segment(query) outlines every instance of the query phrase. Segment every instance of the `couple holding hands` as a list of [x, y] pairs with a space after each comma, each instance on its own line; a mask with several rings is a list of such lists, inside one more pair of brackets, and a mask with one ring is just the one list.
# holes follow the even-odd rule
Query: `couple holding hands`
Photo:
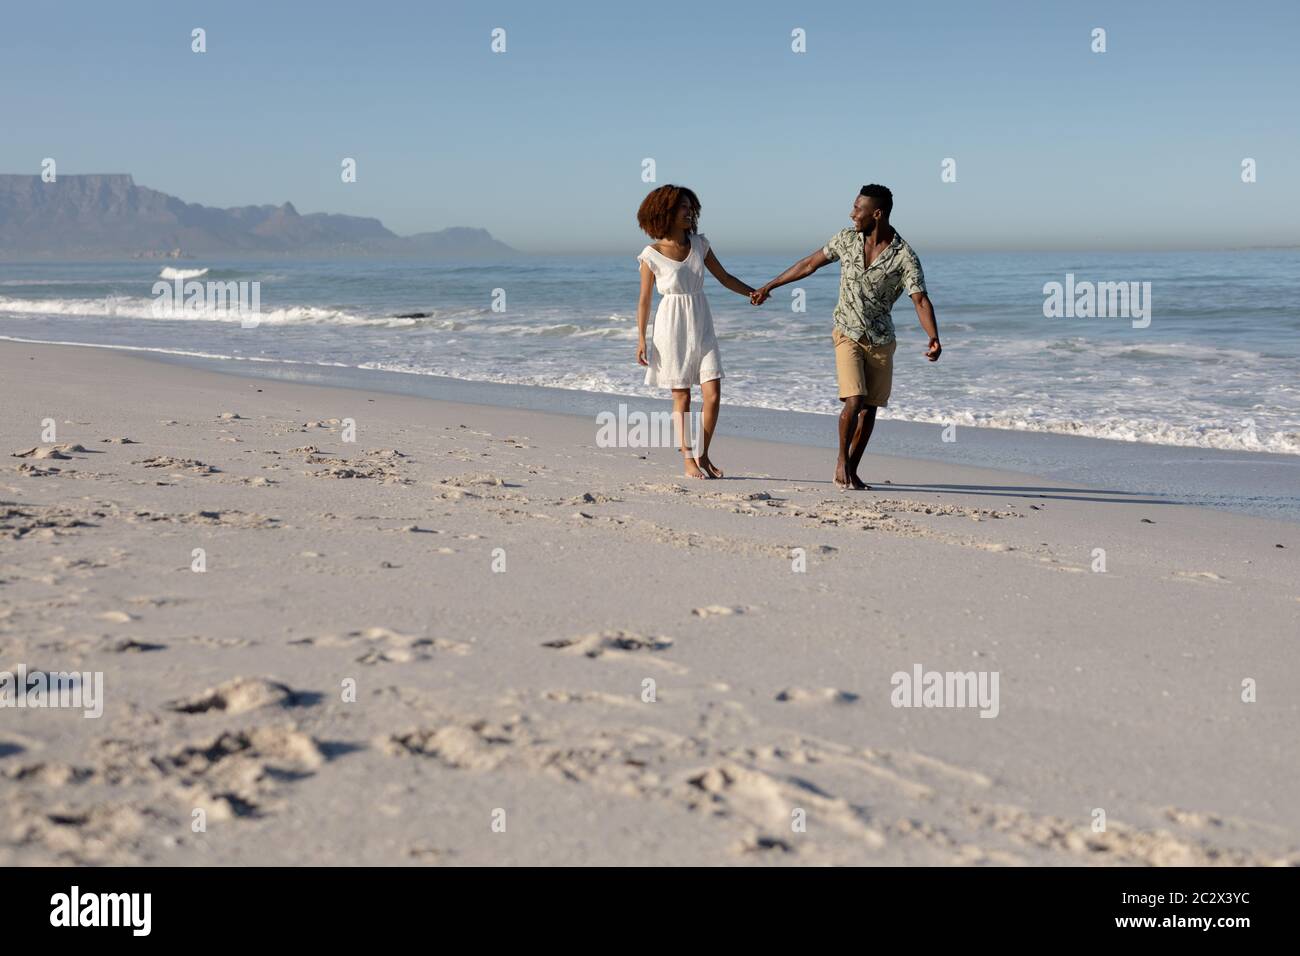
[[[724, 473], [709, 459], [709, 448], [719, 414], [722, 369], [718, 345], [703, 285], [705, 268], [727, 289], [749, 297], [752, 305], [763, 305], [774, 288], [803, 279], [833, 261], [841, 261], [841, 281], [832, 334], [842, 412], [839, 421], [839, 453], [833, 481], [842, 488], [869, 490], [856, 473], [874, 425], [877, 407], [886, 405], [891, 391], [895, 334], [890, 309], [905, 291], [913, 301], [918, 319], [929, 340], [924, 356], [933, 363], [942, 353], [933, 307], [927, 295], [921, 266], [915, 253], [889, 223], [893, 195], [887, 187], [873, 184], [861, 188], [849, 215], [853, 224], [757, 290], [728, 273], [717, 259], [707, 239], [696, 231], [701, 205], [693, 190], [668, 184], [649, 192], [638, 210], [638, 225], [654, 240], [638, 256], [640, 271], [637, 362], [647, 366], [646, 383], [672, 390], [675, 421], [684, 424], [689, 413], [692, 386], [700, 386], [702, 402], [701, 425], [694, 449], [688, 447], [685, 428], [678, 429], [687, 477], [720, 479]], [[662, 296], [655, 314], [653, 340], [648, 353], [646, 337], [653, 288]]]

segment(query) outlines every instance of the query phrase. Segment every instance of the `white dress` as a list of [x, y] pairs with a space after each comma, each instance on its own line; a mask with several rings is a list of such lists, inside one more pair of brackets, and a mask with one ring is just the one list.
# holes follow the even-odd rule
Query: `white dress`
[[710, 310], [703, 288], [709, 244], [703, 235], [696, 234], [688, 237], [690, 252], [685, 260], [677, 262], [647, 245], [637, 257], [638, 261], [645, 262], [656, 276], [656, 286], [661, 297], [653, 322], [653, 331], [647, 357], [648, 367], [644, 383], [673, 389], [682, 389], [724, 377]]

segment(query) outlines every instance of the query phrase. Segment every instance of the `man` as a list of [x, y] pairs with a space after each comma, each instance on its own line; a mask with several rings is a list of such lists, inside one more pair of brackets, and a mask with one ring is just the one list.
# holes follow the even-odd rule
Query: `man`
[[839, 393], [843, 406], [839, 424], [839, 454], [834, 479], [837, 486], [869, 491], [856, 472], [874, 427], [877, 408], [887, 404], [892, 385], [893, 355], [897, 344], [890, 309], [904, 291], [912, 298], [921, 327], [930, 339], [925, 355], [932, 363], [942, 354], [934, 311], [926, 291], [922, 270], [916, 254], [889, 223], [893, 193], [883, 185], [863, 185], [849, 216], [854, 224], [833, 236], [823, 248], [815, 251], [751, 294], [751, 303], [761, 306], [774, 288], [805, 278], [832, 261], [841, 260], [841, 278], [838, 302], [834, 310], [834, 340]]

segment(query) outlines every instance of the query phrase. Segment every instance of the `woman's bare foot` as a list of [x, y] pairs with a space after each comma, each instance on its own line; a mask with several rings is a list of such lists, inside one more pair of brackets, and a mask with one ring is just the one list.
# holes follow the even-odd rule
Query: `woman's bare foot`
[[707, 455], [702, 455], [697, 460], [701, 468], [712, 478], [723, 478], [725, 473], [712, 462]]
[[684, 457], [684, 473], [686, 477], [704, 479], [708, 477], [700, 468], [696, 460], [690, 457]]

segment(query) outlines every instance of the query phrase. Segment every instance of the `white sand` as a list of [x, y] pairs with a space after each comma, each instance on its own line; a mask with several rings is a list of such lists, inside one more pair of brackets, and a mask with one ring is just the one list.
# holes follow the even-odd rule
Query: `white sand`
[[[243, 864], [1300, 863], [1298, 526], [1179, 506], [1137, 503], [1020, 475], [872, 456], [862, 470], [874, 493], [838, 492], [826, 450], [721, 438], [714, 457], [736, 480], [693, 482], [679, 477], [676, 452], [596, 449], [592, 420], [218, 375], [102, 350], [0, 343], [0, 669], [104, 672], [104, 716], [52, 709], [0, 709], [0, 863]], [[891, 674], [927, 670], [998, 673], [998, 716], [982, 719], [974, 708], [894, 708]], [[916, 485], [967, 484], [985, 489], [952, 495]], [[356, 419], [357, 442], [342, 443], [339, 419]], [[1107, 573], [1092, 572], [1093, 548], [1105, 548]], [[792, 548], [806, 549], [806, 572], [792, 571]], [[41, 442], [44, 418], [57, 422], [56, 441]], [[1245, 679], [1257, 681], [1257, 702], [1241, 701]], [[190, 570], [195, 548], [206, 551], [206, 572]], [[195, 809], [206, 811], [206, 833], [191, 829]]]

